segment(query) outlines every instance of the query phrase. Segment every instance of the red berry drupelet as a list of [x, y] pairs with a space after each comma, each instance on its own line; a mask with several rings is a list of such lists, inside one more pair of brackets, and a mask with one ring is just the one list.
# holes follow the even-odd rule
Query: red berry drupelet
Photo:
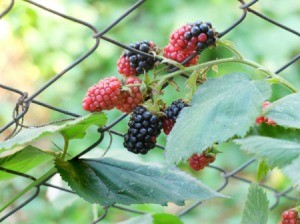
[[[216, 38], [216, 33], [212, 27], [211, 23], [198, 21], [197, 22], [190, 24], [185, 25], [181, 27], [174, 32], [170, 36], [170, 43], [164, 49], [164, 57], [174, 60], [181, 63], [182, 62], [191, 55], [198, 51], [198, 52], [210, 46], [215, 44]], [[185, 65], [188, 66], [196, 64], [200, 56], [197, 56]]]
[[[130, 91], [122, 91], [120, 99], [118, 102], [116, 106], [116, 108], [123, 112], [128, 114], [132, 112], [135, 107], [143, 103], [144, 99], [139, 87], [140, 86], [132, 86], [128, 88], [130, 88]], [[141, 80], [137, 77], [129, 77], [126, 81], [126, 85], [136, 85], [141, 84]]]
[[[154, 58], [152, 58], [133, 52], [134, 51], [124, 50], [126, 51], [122, 54], [117, 63], [118, 67], [118, 72], [123, 75], [128, 77], [138, 75], [148, 71], [154, 68], [155, 62], [158, 61]], [[132, 44], [130, 44], [130, 47], [143, 52], [154, 55], [152, 51], [156, 52], [157, 51], [157, 47], [156, 46], [153, 42], [147, 41], [143, 41]]]
[[215, 155], [210, 153], [206, 154], [207, 153], [203, 153], [201, 154], [195, 154], [191, 157], [190, 157], [188, 161], [191, 168], [196, 171], [199, 171], [205, 168], [206, 166], [215, 161]]
[[282, 219], [281, 224], [300, 224], [300, 219], [298, 217], [298, 212], [296, 210], [290, 209], [291, 210], [284, 211], [282, 214]]
[[179, 114], [183, 108], [188, 106], [189, 105], [182, 100], [183, 99], [179, 99], [177, 100], [172, 102], [172, 104], [164, 111], [165, 115], [165, 118], [163, 122], [163, 129], [164, 133], [168, 135], [171, 131], [174, 125]]
[[87, 111], [94, 112], [99, 112], [103, 110], [108, 110], [113, 109], [119, 100], [120, 99], [121, 91], [121, 87], [122, 85], [120, 81], [117, 77], [111, 76], [113, 77], [106, 78], [101, 80], [96, 84], [90, 87], [87, 92], [82, 104], [83, 108]]
[[124, 135], [124, 146], [127, 150], [137, 154], [145, 154], [151, 149], [155, 147], [156, 141], [156, 137], [160, 134], [162, 126], [162, 119], [158, 116], [150, 112], [146, 107], [142, 106], [137, 106], [134, 110], [131, 116], [128, 124], [129, 126], [128, 132]]

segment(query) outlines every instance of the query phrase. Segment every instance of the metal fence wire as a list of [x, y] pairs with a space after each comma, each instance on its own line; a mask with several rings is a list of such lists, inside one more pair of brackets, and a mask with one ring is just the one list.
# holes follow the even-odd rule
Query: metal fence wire
[[[112, 23], [102, 30], [98, 30], [94, 25], [80, 19], [61, 13], [30, 0], [22, 0], [27, 3], [36, 6], [38, 9], [47, 11], [61, 18], [86, 27], [93, 31], [94, 46], [62, 71], [57, 74], [38, 89], [31, 95], [18, 89], [0, 83], [0, 88], [16, 93], [20, 96], [18, 101], [15, 106], [14, 111], [12, 111], [13, 119], [0, 128], [0, 134], [12, 126], [15, 126], [7, 138], [11, 138], [18, 134], [25, 125], [23, 125], [24, 117], [30, 108], [30, 104], [36, 104], [48, 109], [73, 117], [79, 117], [82, 116], [35, 99], [40, 94], [67, 73], [91, 55], [100, 46], [100, 40], [106, 41], [125, 49], [153, 58], [153, 56], [132, 48], [118, 41], [105, 36], [112, 28], [119, 24], [122, 20], [133, 12], [138, 10], [147, 0], [140, 0], [135, 3], [131, 7]], [[221, 38], [243, 22], [246, 17], [249, 13], [254, 15], [270, 23], [287, 32], [291, 33], [300, 37], [300, 33], [278, 22], [251, 8], [255, 4], [260, 0], [254, 0], [246, 4], [243, 0], [239, 0], [237, 6], [241, 11], [241, 16], [234, 23], [229, 25], [228, 28], [218, 34], [218, 38]], [[208, 167], [219, 172], [224, 179], [224, 184], [217, 191], [222, 191], [232, 179], [251, 184], [251, 181], [238, 175], [242, 171], [256, 160], [253, 158], [231, 171], [227, 171], [219, 167], [213, 166]], [[45, 181], [35, 188], [34, 194], [0, 218], [1, 222], [25, 206], [33, 200], [39, 195], [41, 187], [49, 187], [73, 194], [75, 193], [71, 190], [50, 184]], [[285, 198], [292, 201], [297, 201], [296, 197], [291, 196], [292, 189], [294, 188], [290, 187], [283, 191], [279, 191], [272, 187], [262, 184], [260, 185], [270, 192], [274, 192], [275, 202], [269, 209], [274, 209], [278, 204], [281, 198]], [[124, 119], [127, 115], [123, 115], [110, 124], [102, 129], [98, 140], [77, 156], [78, 158], [100, 143], [104, 132], [109, 132], [115, 135], [124, 136], [120, 132], [113, 130], [114, 126]], [[0, 171], [5, 172], [29, 179], [34, 181], [36, 178], [32, 176], [2, 167], [0, 167]], [[300, 59], [300, 54], [298, 54], [284, 65], [277, 69], [274, 73], [278, 74], [293, 64]], [[201, 204], [201, 202], [197, 202], [184, 208], [178, 215], [183, 216]], [[139, 214], [144, 214], [144, 212], [117, 205], [113, 205], [112, 207], [128, 212]], [[11, 0], [7, 7], [0, 14], [0, 19], [12, 10], [16, 1]], [[102, 215], [92, 223], [97, 223], [105, 218], [109, 207], [105, 207]], [[183, 62], [184, 65], [196, 55], [192, 55]], [[162, 145], [157, 146], [164, 149]]]

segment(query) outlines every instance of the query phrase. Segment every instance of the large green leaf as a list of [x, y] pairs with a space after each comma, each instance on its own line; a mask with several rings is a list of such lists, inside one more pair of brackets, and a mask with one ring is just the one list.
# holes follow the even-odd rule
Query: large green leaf
[[130, 219], [122, 222], [117, 223], [119, 224], [183, 224], [183, 222], [176, 216], [170, 214], [162, 213], [158, 213], [156, 214], [147, 214]]
[[56, 133], [60, 133], [64, 135], [67, 139], [73, 139], [84, 138], [86, 131], [89, 127], [93, 125], [102, 126], [106, 124], [107, 118], [105, 114], [101, 113], [94, 113], [86, 116], [82, 117], [76, 119], [65, 123], [61, 125], [49, 125], [44, 127], [36, 128], [30, 128], [23, 131], [13, 138], [3, 142], [0, 142], [0, 153], [4, 151], [15, 147], [20, 145], [24, 145], [29, 143], [33, 141], [48, 135]]
[[166, 155], [168, 163], [177, 163], [182, 159], [186, 159], [196, 152], [200, 153], [217, 142], [220, 143], [225, 141], [234, 136], [244, 136], [254, 123], [256, 118], [261, 113], [261, 106], [264, 101], [270, 97], [271, 91], [269, 84], [264, 81], [252, 81], [249, 76], [243, 74], [226, 75], [220, 78], [209, 79], [206, 83], [199, 87], [192, 100], [191, 106], [183, 109], [171, 133], [168, 137], [166, 149]]
[[295, 128], [300, 129], [300, 112], [299, 114], [300, 108], [300, 93], [294, 93], [296, 94], [291, 94], [286, 96], [271, 104], [266, 110], [265, 115], [273, 120], [279, 125], [291, 128]]
[[56, 160], [56, 168], [62, 177], [77, 194], [86, 200], [92, 203], [99, 203], [100, 205], [107, 206], [117, 203], [126, 205], [133, 204], [153, 203], [165, 205], [170, 201], [183, 206], [185, 200], [189, 199], [202, 200], [206, 200], [217, 197], [222, 197], [222, 195], [212, 190], [197, 180], [185, 173], [179, 170], [167, 170], [158, 165], [148, 165], [122, 161], [109, 158], [103, 158], [98, 160], [73, 160], [66, 162], [60, 160]]
[[235, 140], [235, 144], [236, 143], [241, 145], [241, 149], [249, 153], [254, 155], [260, 159], [264, 159], [271, 168], [276, 167], [281, 167], [285, 166], [290, 163], [300, 155], [300, 144], [292, 141], [278, 139], [266, 137], [258, 136], [252, 136], [244, 139]]
[[247, 198], [243, 212], [242, 220], [241, 224], [266, 224], [268, 220], [269, 209], [268, 205], [269, 203], [266, 194], [260, 186], [256, 184], [251, 184], [248, 193]]
[[[30, 170], [52, 159], [53, 157], [49, 154], [35, 147], [31, 146], [27, 146], [21, 150], [11, 155], [2, 157], [0, 159], [0, 167], [1, 167], [24, 173], [26, 173]], [[12, 178], [17, 177], [16, 175], [10, 174], [0, 170], [0, 180], [6, 180]]]

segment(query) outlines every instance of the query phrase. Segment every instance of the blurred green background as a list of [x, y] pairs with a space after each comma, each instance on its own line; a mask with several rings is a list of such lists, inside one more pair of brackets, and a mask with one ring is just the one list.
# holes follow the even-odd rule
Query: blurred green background
[[[0, 83], [13, 87], [32, 94], [52, 77], [90, 49], [94, 43], [91, 31], [80, 25], [66, 20], [21, 1], [17, 1], [12, 11], [0, 21]], [[237, 1], [214, 0], [208, 1], [177, 0], [169, 1], [152, 1], [147, 2], [105, 35], [126, 44], [146, 39], [153, 41], [162, 47], [166, 45], [171, 32], [183, 24], [197, 20], [211, 21], [217, 31], [223, 31], [242, 15]], [[82, 115], [86, 113], [80, 105], [88, 87], [104, 77], [114, 75], [118, 77], [116, 63], [123, 49], [102, 40], [100, 46], [90, 57], [67, 73], [58, 81], [38, 96], [37, 99], [50, 104]], [[244, 56], [269, 68], [275, 70], [288, 61], [300, 51], [299, 38], [295, 35], [285, 31], [249, 13], [247, 17], [238, 27], [222, 38], [233, 42]], [[2, 223], [8, 224], [19, 223], [33, 224], [42, 223], [48, 224], [89, 223], [93, 220], [93, 206], [78, 197], [52, 189], [43, 188], [40, 196], [18, 212]], [[211, 224], [216, 223], [233, 224], [240, 223], [242, 211], [247, 192], [248, 184], [232, 179], [222, 193], [232, 197], [228, 199], [217, 199], [206, 202], [181, 218], [184, 223], [193, 224], [204, 223]], [[136, 1], [132, 0], [72, 0], [37, 1], [51, 8], [91, 23], [101, 30], [116, 19]], [[294, 29], [300, 29], [300, 5], [298, 0], [290, 0], [288, 4], [283, 0], [274, 1], [267, 0], [256, 3], [253, 8]], [[107, 155], [133, 161], [164, 162], [164, 156], [160, 149], [153, 150], [146, 156], [133, 155], [123, 148], [121, 138], [114, 135], [112, 146]], [[233, 170], [250, 158], [229, 142], [221, 147], [223, 152], [214, 164], [228, 171]], [[25, 118], [25, 124], [38, 125], [69, 117], [32, 104]], [[19, 96], [0, 88], [0, 127], [12, 119], [12, 112]], [[19, 177], [9, 181], [3, 181], [0, 185], [0, 203], [3, 203], [27, 185], [30, 182]], [[190, 171], [185, 163], [182, 168], [216, 190], [224, 181], [220, 173], [210, 168], [198, 173]], [[277, 170], [273, 170], [263, 182], [279, 190], [285, 190], [291, 183]], [[95, 129], [91, 129], [85, 139], [73, 141], [70, 148], [70, 154], [78, 153], [97, 139]], [[245, 66], [232, 64], [219, 66], [219, 74], [209, 74], [212, 76], [226, 74], [232, 72], [246, 72], [254, 76], [261, 74]], [[171, 204], [167, 207], [152, 205], [138, 205], [130, 207], [149, 212], [164, 212], [175, 213], [184, 208]], [[102, 223], [116, 223], [136, 215], [111, 207], [106, 218]], [[299, 61], [287, 69], [281, 75], [300, 88]], [[206, 50], [201, 56], [200, 62], [228, 56], [228, 52], [221, 48]], [[282, 198], [279, 205], [271, 213], [269, 224], [278, 223], [281, 210], [296, 205]], [[51, 140], [62, 147], [62, 139], [58, 136], [37, 143], [40, 147], [54, 149]], [[257, 163], [254, 163], [238, 175], [254, 181]], [[184, 91], [180, 93], [169, 87], [166, 90], [165, 99], [168, 103], [184, 95]], [[87, 156], [100, 157], [109, 143], [108, 134], [104, 142]], [[284, 87], [274, 86], [272, 101], [288, 93]], [[46, 164], [32, 171], [29, 174], [40, 175], [53, 164]], [[121, 113], [115, 110], [107, 112], [110, 122], [117, 118]], [[126, 132], [126, 120], [116, 126], [116, 130]], [[54, 177], [52, 183], [65, 186], [58, 177]], [[0, 11], [7, 5], [9, 1], [0, 0]], [[161, 135], [158, 143], [165, 144], [165, 135]], [[184, 79], [179, 78], [175, 80], [183, 87]], [[0, 136], [1, 141], [9, 134], [9, 130]], [[274, 203], [274, 196], [268, 193], [271, 204]], [[103, 210], [99, 207], [99, 216]]]

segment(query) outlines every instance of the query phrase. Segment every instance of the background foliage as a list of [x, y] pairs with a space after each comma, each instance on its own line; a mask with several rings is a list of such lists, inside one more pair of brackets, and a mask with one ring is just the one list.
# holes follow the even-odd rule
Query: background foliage
[[[61, 19], [31, 6], [18, 0], [15, 6], [5, 19], [0, 20], [0, 82], [32, 93], [55, 74], [63, 69], [92, 45], [91, 32], [77, 25]], [[152, 40], [162, 47], [166, 44], [170, 33], [182, 24], [199, 19], [212, 22], [217, 29], [221, 31], [238, 18], [241, 12], [236, 1], [225, 1], [217, 0], [209, 1], [175, 0], [173, 1], [149, 1], [110, 32], [108, 36], [127, 44], [144, 39]], [[81, 101], [88, 87], [103, 77], [117, 74], [116, 61], [123, 50], [103, 40], [98, 50], [89, 58], [67, 74], [62, 79], [40, 95], [37, 99], [80, 114], [86, 114], [81, 107]], [[299, 48], [298, 38], [280, 29], [249, 14], [245, 21], [223, 38], [233, 41], [245, 57], [264, 65], [272, 70], [285, 63], [297, 53]], [[43, 189], [43, 194], [4, 223], [89, 223], [93, 217], [93, 209], [91, 205], [75, 196], [52, 189]], [[205, 203], [182, 218], [184, 223], [217, 223], [234, 224], [240, 222], [242, 214], [241, 206], [246, 199], [248, 184], [233, 180], [222, 193], [226, 195], [234, 195], [235, 197], [225, 200], [216, 199]], [[131, 0], [103, 1], [85, 0], [67, 1], [39, 1], [65, 13], [89, 21], [100, 29], [105, 27], [136, 1]], [[255, 5], [256, 9], [292, 28], [299, 28], [300, 5], [295, 0], [290, 0], [288, 5], [284, 0], [272, 1], [262, 1]], [[114, 137], [113, 144], [107, 156], [129, 158], [134, 161], [165, 162], [163, 154], [160, 149], [153, 150], [149, 155], [143, 157], [130, 154], [122, 147], [122, 138]], [[240, 151], [237, 146], [227, 143], [223, 147], [227, 152], [219, 155], [215, 164], [227, 170], [232, 170], [244, 162], [249, 156]], [[63, 118], [61, 114], [55, 113], [32, 104], [26, 118], [27, 124], [34, 125]], [[0, 127], [9, 121], [18, 96], [0, 89]], [[0, 191], [0, 198], [7, 199], [22, 189], [28, 182], [20, 177], [9, 181], [1, 182]], [[210, 169], [197, 173], [189, 171], [183, 164], [183, 168], [213, 188], [218, 188], [223, 183], [220, 173]], [[291, 184], [279, 171], [273, 170], [263, 182], [279, 190], [284, 189]], [[88, 136], [83, 140], [75, 140], [70, 147], [70, 154], [76, 154], [98, 137], [93, 135], [93, 130], [90, 130]], [[210, 77], [233, 72], [250, 72], [254, 71], [241, 65], [221, 65], [217, 74], [211, 72]], [[156, 205], [141, 205], [132, 207], [151, 212], [165, 212], [174, 213], [182, 208], [171, 204], [166, 209]], [[299, 63], [298, 63], [285, 71], [283, 76], [296, 86], [300, 88]], [[132, 215], [111, 208], [107, 217], [103, 223], [115, 223], [128, 218]], [[222, 50], [206, 50], [201, 56], [201, 61], [218, 58], [228, 54]], [[280, 205], [270, 213], [269, 223], [277, 223], [281, 210], [291, 205], [282, 200]], [[251, 180], [255, 180], [256, 163], [242, 171], [241, 175]], [[288, 93], [283, 87], [274, 86], [271, 102]], [[107, 138], [99, 147], [88, 155], [99, 157], [109, 143]], [[169, 87], [165, 98], [167, 102], [184, 95], [175, 91]], [[110, 122], [121, 114], [117, 111], [107, 113]], [[41, 170], [45, 170], [52, 164], [46, 164], [30, 173], [39, 175]], [[126, 130], [126, 122], [117, 125], [117, 129], [123, 132]], [[41, 141], [38, 147], [53, 148], [54, 146]], [[58, 184], [66, 185], [56, 176], [52, 181]], [[53, 142], [62, 146], [62, 140], [59, 136]], [[161, 135], [158, 143], [165, 144], [165, 136]], [[271, 205], [275, 200], [269, 195]], [[0, 1], [0, 6], [7, 3]], [[179, 83], [185, 81], [178, 78]]]

